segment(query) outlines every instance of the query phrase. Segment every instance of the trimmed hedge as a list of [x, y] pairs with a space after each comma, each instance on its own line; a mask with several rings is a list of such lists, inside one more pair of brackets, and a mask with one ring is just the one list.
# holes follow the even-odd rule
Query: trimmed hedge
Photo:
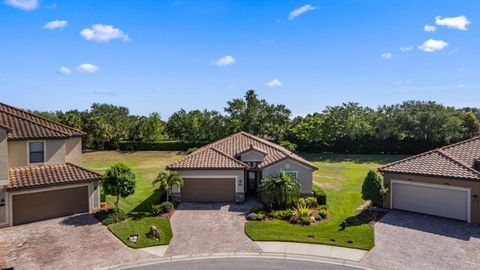
[[324, 190], [323, 191], [320, 187], [314, 186], [312, 192], [313, 190], [313, 194], [317, 199], [318, 205], [326, 205], [327, 201], [327, 196]]
[[119, 150], [126, 151], [185, 151], [191, 148], [200, 147], [208, 143], [202, 142], [195, 142], [173, 141], [149, 142], [127, 141], [123, 141], [119, 143]]

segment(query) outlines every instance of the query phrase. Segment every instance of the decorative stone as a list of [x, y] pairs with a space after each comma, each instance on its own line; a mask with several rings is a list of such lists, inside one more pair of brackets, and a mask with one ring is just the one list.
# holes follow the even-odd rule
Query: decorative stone
[[161, 236], [159, 230], [155, 227], [157, 226], [151, 226], [149, 234], [150, 236], [158, 240], [160, 240]]

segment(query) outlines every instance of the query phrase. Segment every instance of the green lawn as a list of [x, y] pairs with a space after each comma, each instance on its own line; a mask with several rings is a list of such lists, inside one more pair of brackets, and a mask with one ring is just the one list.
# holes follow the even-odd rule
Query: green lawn
[[306, 226], [300, 226], [291, 224], [286, 221], [247, 222], [245, 230], [250, 238], [257, 241], [287, 241], [328, 244], [370, 250], [374, 244], [373, 228], [369, 225], [358, 222], [342, 231], [340, 225], [343, 220], [347, 219], [355, 221], [355, 216], [358, 212], [357, 208], [364, 204], [360, 193], [362, 182], [369, 169], [375, 169], [380, 165], [399, 160], [402, 156], [356, 155], [312, 154], [304, 154], [303, 157], [312, 162], [319, 168], [314, 174], [314, 184], [323, 188], [327, 194], [327, 203], [332, 213], [332, 218], [318, 225]]
[[[169, 151], [127, 152], [104, 151], [102, 152], [90, 152], [83, 155], [83, 163], [85, 167], [96, 171], [102, 173], [112, 165], [117, 162], [123, 162], [132, 168], [137, 177], [137, 183], [135, 193], [124, 199], [120, 198], [119, 207], [127, 213], [129, 218], [122, 222], [108, 226], [109, 230], [127, 245], [134, 248], [145, 247], [168, 244], [172, 236], [170, 224], [168, 220], [155, 217], [149, 217], [144, 214], [149, 211], [151, 205], [160, 200], [160, 194], [154, 191], [151, 182], [161, 171], [165, 170], [165, 166], [183, 157], [179, 152]], [[159, 241], [145, 237], [152, 225], [156, 226], [163, 237]], [[139, 234], [139, 241], [135, 243], [128, 242], [128, 237], [132, 234]], [[107, 201], [113, 203], [115, 198], [108, 196]]]

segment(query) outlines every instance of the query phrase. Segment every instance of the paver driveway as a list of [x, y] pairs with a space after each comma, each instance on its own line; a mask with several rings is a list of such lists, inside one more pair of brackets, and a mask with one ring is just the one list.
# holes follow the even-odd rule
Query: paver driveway
[[129, 262], [145, 260], [154, 257], [146, 253], [128, 248], [114, 236], [91, 215], [87, 214], [49, 220], [8, 228], [0, 229], [0, 257], [3, 253], [3, 266], [0, 258], [0, 267], [14, 267], [18, 269], [89, 269], [96, 267], [104, 267]]
[[169, 256], [215, 253], [242, 252], [261, 252], [260, 248], [244, 234], [245, 213], [253, 203], [249, 201], [244, 204], [200, 203], [181, 203], [170, 220], [173, 233], [173, 237], [165, 254]]
[[364, 263], [375, 268], [384, 269], [420, 269], [424, 270], [435, 269], [480, 269], [480, 227], [458, 221], [425, 215], [394, 210], [390, 212], [375, 224], [375, 246], [364, 259]]

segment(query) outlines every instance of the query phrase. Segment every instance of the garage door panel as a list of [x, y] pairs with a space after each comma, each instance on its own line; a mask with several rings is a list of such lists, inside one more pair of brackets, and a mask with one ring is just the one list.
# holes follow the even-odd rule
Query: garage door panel
[[467, 190], [450, 189], [443, 186], [433, 185], [429, 186], [410, 184], [412, 183], [395, 182], [397, 183], [392, 183], [393, 192], [392, 193], [392, 208], [428, 214], [463, 220], [468, 221], [468, 206], [469, 200]]
[[48, 191], [31, 193], [14, 195], [12, 197], [13, 225], [17, 225], [22, 224], [59, 217], [80, 213], [89, 212], [88, 187], [84, 185], [83, 187], [69, 188]]
[[184, 184], [181, 190], [182, 201], [201, 202], [229, 202], [235, 200], [235, 178], [184, 178]]

